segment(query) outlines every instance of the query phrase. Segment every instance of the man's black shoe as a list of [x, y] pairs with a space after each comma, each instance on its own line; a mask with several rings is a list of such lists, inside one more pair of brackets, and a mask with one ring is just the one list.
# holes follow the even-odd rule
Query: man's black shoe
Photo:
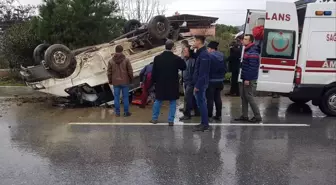
[[193, 127], [195, 128], [193, 129], [198, 128], [203, 126], [203, 124], [200, 124]]
[[201, 116], [200, 113], [196, 113], [192, 116], [196, 117], [200, 117]]
[[169, 126], [174, 126], [174, 123], [173, 122], [169, 122]]
[[124, 117], [130, 117], [132, 114], [128, 112], [129, 113], [124, 113]]
[[199, 131], [203, 132], [211, 130], [210, 129], [210, 127], [209, 126], [205, 126], [201, 124], [202, 125], [199, 125], [195, 126], [193, 130], [194, 132]]
[[191, 116], [184, 116], [180, 118], [180, 121], [190, 120], [191, 118]]
[[228, 92], [230, 93], [225, 93], [225, 96], [232, 96], [234, 94], [232, 93]]
[[222, 118], [220, 116], [216, 116], [212, 118], [214, 119], [212, 120], [218, 121], [222, 121]]
[[159, 122], [156, 120], [150, 120], [149, 122], [153, 124], [157, 124]]
[[254, 123], [258, 123], [262, 122], [262, 119], [260, 118], [253, 117], [253, 118], [249, 120], [249, 122]]
[[203, 132], [208, 131], [210, 131], [210, 126], [204, 126], [203, 128]]
[[244, 122], [249, 121], [248, 117], [241, 116], [241, 117], [234, 119], [234, 121], [243, 121]]
[[179, 110], [180, 112], [184, 112], [184, 108], [180, 108]]

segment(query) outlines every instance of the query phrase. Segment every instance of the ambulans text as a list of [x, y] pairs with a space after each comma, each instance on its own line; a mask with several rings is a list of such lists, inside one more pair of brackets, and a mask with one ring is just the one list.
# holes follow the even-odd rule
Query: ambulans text
[[291, 18], [290, 14], [277, 13], [269, 14], [267, 11], [266, 14], [266, 20], [270, 20], [281, 21], [290, 21], [291, 19]]

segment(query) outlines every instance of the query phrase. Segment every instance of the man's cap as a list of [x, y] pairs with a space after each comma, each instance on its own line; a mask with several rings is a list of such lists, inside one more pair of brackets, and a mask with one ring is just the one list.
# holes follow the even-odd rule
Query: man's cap
[[217, 49], [219, 44], [218, 42], [214, 41], [210, 41], [208, 45], [206, 46], [209, 48], [213, 49]]
[[239, 38], [243, 37], [244, 33], [245, 32], [241, 31], [235, 35], [235, 39], [239, 39]]

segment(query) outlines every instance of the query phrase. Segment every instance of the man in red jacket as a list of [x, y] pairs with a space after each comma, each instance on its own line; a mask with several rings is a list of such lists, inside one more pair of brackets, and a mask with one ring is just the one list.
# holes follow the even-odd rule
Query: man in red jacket
[[152, 74], [153, 62], [152, 62], [148, 65], [146, 65], [140, 73], [140, 80], [142, 89], [141, 102], [140, 108], [145, 108], [145, 107], [147, 104], [148, 97], [150, 92], [149, 91], [152, 85]]

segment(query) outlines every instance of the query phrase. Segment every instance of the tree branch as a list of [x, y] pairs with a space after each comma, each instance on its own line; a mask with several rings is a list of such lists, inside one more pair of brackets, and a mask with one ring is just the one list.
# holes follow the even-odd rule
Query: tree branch
[[136, 19], [143, 23], [145, 23], [149, 22], [151, 18], [155, 16], [156, 14], [161, 15], [163, 15], [166, 11], [166, 10], [165, 6], [161, 6], [159, 0], [119, 0], [119, 2], [120, 12], [123, 17], [130, 20], [131, 19]]

